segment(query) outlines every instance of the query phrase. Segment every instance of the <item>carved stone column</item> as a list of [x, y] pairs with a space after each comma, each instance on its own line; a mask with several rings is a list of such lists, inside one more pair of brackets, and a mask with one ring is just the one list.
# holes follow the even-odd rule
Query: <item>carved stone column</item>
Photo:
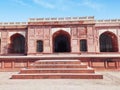
[[27, 54], [29, 55], [30, 54], [36, 53], [36, 49], [35, 40], [35, 31], [33, 27], [29, 27], [31, 28], [28, 28], [28, 44], [27, 42], [28, 46], [28, 50]]
[[1, 34], [1, 54], [5, 54], [4, 55], [8, 53], [8, 48], [9, 44], [7, 42], [7, 38], [8, 34], [6, 30], [5, 32], [4, 29]]
[[87, 40], [88, 48], [88, 52], [95, 52], [95, 46], [94, 35], [93, 31], [94, 33], [94, 29], [93, 26], [88, 26], [87, 29]]
[[78, 37], [78, 32], [77, 28], [71, 28], [72, 29], [72, 33], [71, 37], [72, 35], [71, 40], [71, 53], [79, 53], [80, 52], [79, 47], [79, 43], [78, 39], [77, 35]]
[[[48, 27], [44, 28], [44, 53], [51, 53], [51, 49], [50, 38], [50, 29], [51, 28]], [[51, 37], [52, 37], [52, 36], [51, 35]]]

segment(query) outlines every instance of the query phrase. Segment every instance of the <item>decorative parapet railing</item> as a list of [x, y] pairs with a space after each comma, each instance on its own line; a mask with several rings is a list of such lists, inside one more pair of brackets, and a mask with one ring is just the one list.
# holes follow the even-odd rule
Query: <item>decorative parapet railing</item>
[[27, 21], [30, 22], [46, 22], [49, 21], [47, 22], [54, 21], [73, 21], [86, 20], [94, 20], [94, 17], [92, 16], [88, 16], [90, 17], [69, 17], [61, 18], [63, 17], [57, 18], [31, 18]]
[[20, 25], [28, 25], [28, 23], [26, 22], [0, 22], [0, 26], [7, 26]]
[[107, 20], [96, 20], [95, 23], [120, 23], [120, 19], [109, 19]]
[[94, 23], [96, 23], [96, 24], [102, 24], [103, 23], [103, 24], [106, 23], [107, 24], [108, 23], [109, 24], [109, 23], [120, 23], [120, 19], [108, 19], [108, 20], [94, 20], [94, 17], [92, 16], [91, 17], [65, 17], [65, 18], [30, 18], [28, 22], [0, 22], [0, 26], [12, 26], [12, 25], [28, 25], [28, 22], [51, 22], [51, 21], [84, 21], [84, 20], [89, 22], [89, 21], [94, 21]]

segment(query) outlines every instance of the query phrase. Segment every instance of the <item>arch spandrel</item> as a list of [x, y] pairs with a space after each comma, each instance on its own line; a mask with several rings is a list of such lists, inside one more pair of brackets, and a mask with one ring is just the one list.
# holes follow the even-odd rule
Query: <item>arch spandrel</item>
[[69, 28], [53, 28], [51, 29], [52, 35], [57, 32], [61, 30], [66, 32], [70, 34], [71, 34], [71, 29]]
[[99, 30], [99, 36], [103, 33], [108, 32], [115, 33], [113, 34], [117, 35], [117, 30], [115, 29], [103, 29]]
[[17, 34], [17, 33], [24, 36], [25, 37], [26, 37], [25, 32], [20, 31], [18, 32], [9, 32], [9, 35], [8, 33], [9, 38], [15, 34]]

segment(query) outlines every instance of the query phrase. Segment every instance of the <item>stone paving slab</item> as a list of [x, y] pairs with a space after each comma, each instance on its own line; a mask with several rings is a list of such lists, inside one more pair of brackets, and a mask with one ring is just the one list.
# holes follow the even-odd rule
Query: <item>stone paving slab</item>
[[99, 79], [101, 80], [96, 79], [98, 80], [90, 80], [84, 79], [86, 80], [76, 79], [42, 79], [26, 80], [18, 80], [8, 79], [10, 78], [12, 74], [16, 74], [18, 72], [0, 72], [0, 90], [120, 90], [120, 71], [99, 71], [99, 73], [104, 75], [104, 79], [103, 80]]

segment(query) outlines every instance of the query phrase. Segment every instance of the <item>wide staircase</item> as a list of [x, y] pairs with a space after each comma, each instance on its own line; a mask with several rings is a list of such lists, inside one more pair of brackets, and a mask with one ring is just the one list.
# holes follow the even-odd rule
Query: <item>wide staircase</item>
[[14, 79], [103, 79], [103, 75], [99, 74], [96, 74], [93, 68], [88, 67], [86, 64], [81, 63], [81, 61], [79, 60], [39, 60], [37, 61], [28, 68], [24, 69], [21, 70], [18, 74], [14, 75], [13, 74], [11, 78]]

